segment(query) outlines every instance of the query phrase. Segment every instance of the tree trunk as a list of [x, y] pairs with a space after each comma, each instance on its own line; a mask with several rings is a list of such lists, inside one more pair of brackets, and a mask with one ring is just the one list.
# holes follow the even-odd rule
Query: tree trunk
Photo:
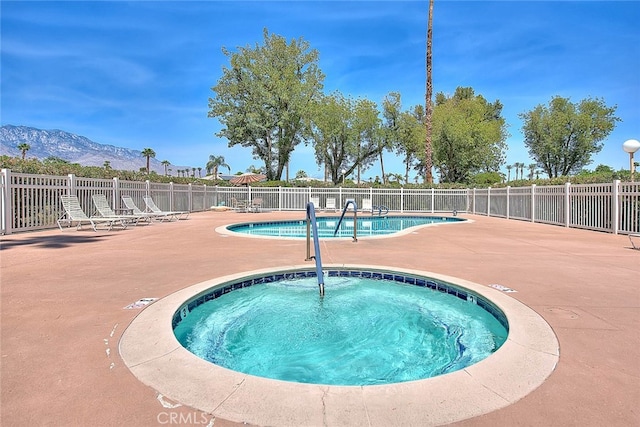
[[428, 26], [427, 31], [426, 67], [426, 75], [427, 79], [426, 83], [425, 116], [426, 135], [425, 146], [425, 183], [433, 183], [432, 166], [432, 156], [433, 152], [432, 145], [432, 115], [433, 111], [432, 98], [433, 91], [432, 82], [432, 24], [434, 0], [429, 0]]

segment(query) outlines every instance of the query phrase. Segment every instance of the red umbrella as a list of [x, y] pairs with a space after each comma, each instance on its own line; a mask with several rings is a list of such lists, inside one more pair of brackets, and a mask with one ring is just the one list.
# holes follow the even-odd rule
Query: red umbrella
[[230, 179], [230, 183], [236, 185], [247, 185], [256, 182], [264, 181], [266, 179], [266, 175], [261, 174], [247, 173], [243, 173], [245, 174], [238, 175]]

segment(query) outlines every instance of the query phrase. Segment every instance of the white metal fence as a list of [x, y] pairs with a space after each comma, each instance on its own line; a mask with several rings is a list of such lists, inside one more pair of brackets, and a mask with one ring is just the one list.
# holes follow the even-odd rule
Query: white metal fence
[[59, 196], [68, 193], [77, 195], [84, 210], [89, 214], [93, 213], [91, 195], [99, 193], [105, 194], [113, 209], [121, 209], [121, 196], [129, 194], [140, 207], [144, 206], [143, 196], [150, 195], [162, 210], [204, 211], [213, 206], [232, 205], [232, 199], [245, 200], [261, 198], [263, 209], [285, 211], [304, 210], [310, 198], [318, 199], [320, 208], [325, 208], [328, 198], [334, 198], [338, 209], [352, 198], [361, 207], [363, 199], [371, 199], [374, 206], [385, 206], [393, 213], [439, 213], [455, 211], [616, 233], [640, 233], [640, 183], [622, 183], [618, 181], [604, 184], [517, 187], [478, 189], [409, 189], [349, 188], [229, 187], [183, 184], [122, 181], [118, 179], [98, 179], [69, 176], [52, 176], [14, 173], [7, 169], [1, 169], [0, 221], [2, 234], [56, 227], [56, 221], [63, 213]]

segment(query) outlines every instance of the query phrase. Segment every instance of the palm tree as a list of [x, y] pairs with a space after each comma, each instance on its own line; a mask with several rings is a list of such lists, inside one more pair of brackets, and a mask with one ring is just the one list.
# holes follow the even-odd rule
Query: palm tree
[[167, 160], [164, 160], [160, 163], [164, 166], [165, 176], [168, 176], [168, 167], [170, 164], [171, 163]]
[[428, 184], [433, 182], [432, 170], [432, 115], [433, 111], [432, 98], [433, 89], [432, 84], [432, 24], [434, 0], [429, 0], [428, 24], [427, 33], [426, 64], [426, 74], [427, 80], [426, 84], [425, 107], [425, 124], [426, 128], [425, 151], [425, 180]]
[[150, 158], [155, 158], [156, 154], [154, 150], [150, 148], [146, 148], [142, 150], [141, 155], [146, 158], [146, 169], [148, 175], [150, 172]]
[[519, 165], [520, 167], [520, 175], [521, 179], [524, 179], [524, 169], [525, 165], [522, 161]]
[[508, 172], [507, 182], [511, 181], [510, 180], [511, 169], [514, 167], [511, 165], [507, 165], [506, 168]]
[[194, 167], [191, 168], [192, 172], [191, 177], [195, 177], [195, 174], [196, 168]]
[[529, 172], [529, 179], [532, 180], [534, 176], [535, 170], [537, 166], [536, 164], [531, 164], [528, 166]]
[[22, 155], [22, 158], [24, 161], [27, 151], [31, 148], [29, 144], [25, 143], [21, 143], [17, 145], [17, 148], [21, 151]]
[[110, 170], [111, 168], [110, 161], [106, 160], [105, 162], [104, 160], [103, 166], [105, 170]]
[[198, 177], [201, 178], [201, 175], [202, 167], [198, 167], [197, 170], [198, 168]]
[[214, 180], [218, 178], [218, 171], [219, 167], [225, 167], [231, 172], [229, 165], [225, 163], [225, 158], [222, 156], [209, 155], [209, 160], [206, 165], [206, 170], [207, 174], [210, 174], [214, 176]]

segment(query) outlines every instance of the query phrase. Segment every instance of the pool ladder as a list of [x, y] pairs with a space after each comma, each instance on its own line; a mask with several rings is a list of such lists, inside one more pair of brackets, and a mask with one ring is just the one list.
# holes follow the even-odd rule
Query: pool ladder
[[334, 237], [338, 231], [346, 213], [349, 206], [352, 203], [354, 211], [353, 222], [353, 242], [357, 242], [357, 205], [354, 199], [348, 199], [345, 203], [341, 216], [336, 227], [334, 231]]
[[[316, 271], [320, 295], [322, 298], [324, 295], [324, 277], [323, 275], [319, 240], [317, 228], [317, 223], [315, 215], [315, 208], [313, 202], [308, 202], [306, 208], [306, 224], [307, 260], [315, 259]], [[310, 238], [311, 230], [313, 231], [314, 255], [311, 257], [310, 248]]]

